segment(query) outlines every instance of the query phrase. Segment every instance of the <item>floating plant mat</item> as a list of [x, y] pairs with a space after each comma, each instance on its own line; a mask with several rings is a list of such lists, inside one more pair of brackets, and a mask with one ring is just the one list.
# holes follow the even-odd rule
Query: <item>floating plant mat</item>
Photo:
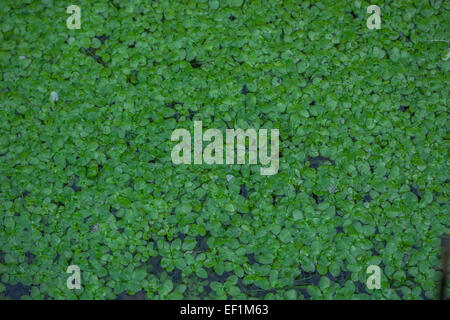
[[[449, 68], [448, 50], [450, 1], [377, 1], [381, 11], [381, 29], [368, 29], [367, 1], [256, 1], [252, 0], [146, 1], [77, 1], [81, 14], [81, 29], [67, 29], [67, 4], [59, 1], [0, 1], [0, 297], [4, 299], [226, 299], [268, 298], [273, 299], [427, 299], [437, 298], [440, 273], [440, 238], [448, 233], [448, 124]], [[214, 128], [225, 136], [226, 129], [279, 129], [279, 169], [274, 175], [260, 175], [260, 164], [174, 164], [170, 154], [176, 144], [170, 137], [176, 129], [192, 130], [195, 121], [202, 121], [204, 130]], [[67, 267], [78, 266], [81, 273], [80, 289], [69, 289]], [[369, 266], [380, 267], [380, 289], [368, 289]]]

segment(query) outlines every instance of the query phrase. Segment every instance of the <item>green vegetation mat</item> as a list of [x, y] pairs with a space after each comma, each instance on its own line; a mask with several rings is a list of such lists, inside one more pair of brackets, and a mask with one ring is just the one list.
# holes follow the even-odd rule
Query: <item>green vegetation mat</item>
[[[0, 299], [105, 299], [124, 298], [173, 299], [386, 299], [437, 298], [440, 274], [440, 240], [449, 231], [447, 106], [449, 90], [450, 1], [278, 1], [270, 0], [112, 1], [1, 0], [0, 11]], [[280, 166], [277, 175], [262, 176], [259, 165], [174, 165], [171, 159], [171, 133], [179, 127], [192, 131], [195, 120], [202, 121], [204, 128], [263, 128], [280, 130]], [[368, 30], [366, 8], [373, 3], [381, 7], [381, 29]], [[68, 30], [66, 8], [73, 3], [81, 8], [81, 29]], [[81, 289], [69, 290], [66, 285], [69, 264], [81, 268]], [[381, 268], [381, 289], [367, 289], [367, 269], [371, 264]]]

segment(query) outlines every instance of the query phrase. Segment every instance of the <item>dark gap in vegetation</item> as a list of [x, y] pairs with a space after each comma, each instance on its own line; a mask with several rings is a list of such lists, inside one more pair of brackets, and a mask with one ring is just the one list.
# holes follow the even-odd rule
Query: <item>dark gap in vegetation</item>
[[273, 289], [267, 289], [269, 290], [262, 289], [258, 287], [254, 284], [246, 285], [244, 284], [242, 279], [238, 277], [238, 281], [237, 284], [241, 292], [246, 294], [252, 297], [263, 300], [262, 299], [269, 293], [271, 293], [275, 294], [277, 290]]
[[185, 236], [185, 234], [181, 232], [178, 232], [176, 238], [180, 239], [183, 243]]
[[100, 36], [95, 36], [95, 38], [96, 38], [100, 41], [102, 45], [106, 42], [105, 41], [110, 39], [111, 38], [107, 35], [102, 35]]
[[248, 253], [246, 254], [245, 254], [248, 259], [248, 261], [250, 265], [254, 265], [256, 262], [255, 256], [254, 253]]
[[21, 297], [25, 295], [29, 297], [31, 290], [32, 286], [28, 286], [21, 283], [19, 283], [14, 285], [6, 284], [5, 285], [6, 288], [5, 295], [7, 297], [14, 300], [20, 300]]
[[177, 284], [182, 282], [182, 273], [179, 269], [175, 268], [174, 270], [168, 273], [169, 278], [173, 281], [173, 283]]
[[116, 214], [118, 210], [114, 208], [111, 206], [110, 205], [109, 212], [115, 216], [117, 219], [117, 214]]
[[203, 293], [202, 291], [201, 296], [203, 299], [207, 299], [207, 296], [208, 298], [210, 294], [214, 293], [214, 292], [210, 286], [211, 285], [205, 285], [201, 286], [203, 287]]
[[[195, 115], [195, 112], [189, 108], [188, 110], [189, 114], [188, 118], [191, 120], [192, 120], [194, 115]], [[214, 121], [214, 116], [211, 116], [213, 121]]]
[[351, 11], [350, 12], [350, 13], [354, 19], [358, 18], [358, 16], [353, 10]]
[[404, 112], [408, 110], [409, 110], [409, 106], [405, 106], [401, 105], [399, 108], [400, 111]]
[[243, 196], [246, 199], [248, 199], [248, 196], [246, 188], [246, 184], [245, 183], [241, 185], [239, 194]]
[[106, 66], [106, 64], [102, 59], [101, 57], [96, 54], [97, 49], [90, 47], [86, 49], [81, 49], [84, 53], [92, 58], [98, 63], [104, 66]]
[[[313, 272], [306, 272], [302, 270], [302, 275], [303, 275], [305, 279], [304, 282], [307, 284], [311, 284], [318, 287], [321, 276], [316, 270]], [[301, 267], [300, 268], [301, 270]]]
[[410, 191], [418, 197], [419, 201], [423, 198], [422, 197], [417, 188], [416, 188], [412, 185], [408, 186], [410, 187]]
[[314, 193], [311, 193], [310, 196], [311, 197], [314, 199], [316, 204], [321, 204], [319, 203], [323, 202], [323, 198], [318, 196]]
[[200, 62], [195, 58], [189, 61], [189, 62], [191, 66], [195, 69], [196, 68], [200, 68], [202, 65], [202, 63]]
[[138, 83], [137, 78], [138, 71], [137, 70], [133, 70], [130, 75], [127, 75], [126, 83], [130, 83], [134, 85], [135, 87]]
[[207, 240], [208, 240], [207, 236], [196, 236], [196, 238], [195, 238], [197, 242], [195, 249], [196, 250], [200, 251], [198, 252], [203, 252], [207, 250], [208, 246], [207, 245]]
[[56, 202], [53, 200], [51, 201], [57, 205], [57, 207], [65, 207], [65, 204], [60, 201], [56, 201]]
[[76, 192], [77, 192], [82, 190], [82, 188], [78, 186], [74, 183], [69, 186]]
[[371, 196], [369, 195], [371, 194], [366, 194], [365, 196], [364, 194], [363, 200], [366, 202], [371, 202], [373, 200]]
[[374, 246], [372, 249], [371, 247], [371, 252], [372, 256], [377, 256], [378, 254], [378, 252]]
[[247, 88], [246, 84], [245, 83], [241, 90], [241, 94], [245, 95], [249, 93], [248, 89]]
[[144, 290], [142, 290], [133, 295], [128, 295], [127, 292], [124, 292], [116, 296], [115, 300], [146, 300], [146, 291]]
[[23, 120], [25, 117], [25, 115], [21, 113], [16, 110], [14, 110], [14, 114], [17, 116], [22, 118]]
[[121, 9], [121, 6], [119, 4], [112, 0], [110, 0], [111, 5], [115, 7], [117, 10]]
[[300, 288], [298, 289], [299, 291], [303, 296], [306, 300], [310, 300], [311, 299], [311, 295], [309, 294], [305, 288]]
[[154, 257], [149, 257], [148, 260], [144, 263], [148, 266], [150, 266], [151, 273], [159, 277], [159, 276], [164, 270], [160, 265], [162, 258], [161, 256], [152, 256]]
[[234, 21], [236, 18], [231, 14], [230, 13], [229, 20]]
[[54, 265], [56, 262], [57, 264], [58, 259], [59, 261], [60, 255], [58, 252], [53, 260]]
[[358, 281], [353, 282], [355, 283], [356, 290], [358, 294], [369, 294], [366, 289], [366, 284]]
[[174, 102], [167, 103], [163, 106], [165, 107], [174, 109], [175, 107], [175, 105], [179, 105], [183, 106], [185, 104], [181, 102], [172, 101]]
[[330, 159], [332, 158], [325, 157], [318, 155], [320, 156], [314, 157], [312, 157], [308, 156], [306, 160], [309, 162], [309, 167], [315, 169], [317, 168], [328, 161], [329, 162], [333, 165], [335, 164], [334, 160]]
[[136, 46], [136, 41], [132, 41], [134, 42], [127, 47], [129, 48], [135, 48]]
[[331, 280], [339, 284], [343, 287], [346, 281], [350, 279], [351, 279], [351, 272], [347, 271], [343, 271], [341, 270], [338, 276], [335, 277], [330, 273], [329, 272], [325, 275]]
[[222, 283], [224, 283], [228, 278], [234, 274], [234, 273], [228, 271], [224, 271], [221, 275], [218, 275], [213, 269], [209, 268], [207, 268], [207, 272], [208, 276], [207, 281], [208, 279], [209, 284], [212, 282], [216, 281]]
[[175, 112], [172, 116], [164, 117], [164, 119], [169, 119], [173, 118], [174, 119], [178, 122], [178, 121], [181, 116], [182, 115], [178, 112]]

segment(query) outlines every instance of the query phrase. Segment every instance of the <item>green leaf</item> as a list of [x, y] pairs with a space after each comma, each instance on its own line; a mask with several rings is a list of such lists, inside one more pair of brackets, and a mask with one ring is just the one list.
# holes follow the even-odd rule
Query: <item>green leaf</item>
[[163, 283], [161, 287], [160, 292], [159, 292], [161, 296], [165, 296], [173, 290], [173, 284], [171, 279], [166, 279]]
[[292, 241], [292, 237], [290, 231], [288, 229], [284, 229], [280, 232], [279, 237], [279, 238], [283, 243], [287, 243]]

